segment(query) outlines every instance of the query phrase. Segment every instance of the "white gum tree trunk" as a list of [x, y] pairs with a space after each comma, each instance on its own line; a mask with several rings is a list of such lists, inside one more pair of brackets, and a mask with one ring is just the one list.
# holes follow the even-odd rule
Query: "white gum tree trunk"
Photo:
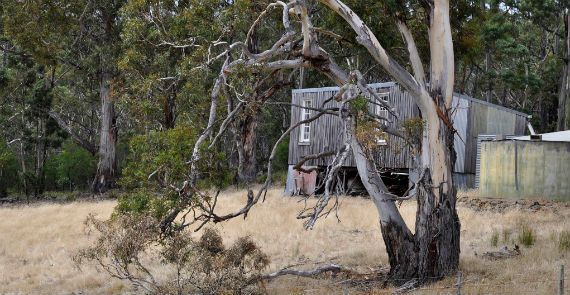
[[116, 122], [116, 116], [114, 108], [114, 103], [110, 94], [110, 75], [107, 73], [103, 73], [101, 78], [100, 87], [101, 111], [101, 124], [99, 153], [99, 159], [96, 176], [93, 183], [92, 188], [95, 193], [102, 193], [116, 186], [117, 167], [116, 160], [117, 129]]
[[416, 192], [418, 206], [415, 233], [412, 234], [394, 203], [394, 199], [375, 170], [373, 161], [363, 153], [361, 143], [353, 136], [351, 145], [361, 179], [378, 209], [381, 229], [391, 265], [391, 273], [396, 282], [403, 283], [408, 280], [424, 281], [443, 277], [456, 271], [459, 263], [460, 244], [460, 225], [455, 206], [456, 192], [452, 177], [452, 168], [455, 162], [453, 143], [454, 132], [450, 117], [454, 78], [454, 59], [449, 18], [449, 2], [445, 0], [435, 0], [431, 2], [429, 36], [431, 65], [428, 82], [424, 84], [424, 73], [411, 32], [402, 22], [397, 24], [407, 43], [414, 75], [409, 73], [390, 57], [370, 30], [354, 12], [341, 1], [331, 0], [320, 1], [344, 18], [357, 34], [357, 39], [389, 74], [412, 94], [424, 120], [425, 132], [421, 148], [420, 178]]

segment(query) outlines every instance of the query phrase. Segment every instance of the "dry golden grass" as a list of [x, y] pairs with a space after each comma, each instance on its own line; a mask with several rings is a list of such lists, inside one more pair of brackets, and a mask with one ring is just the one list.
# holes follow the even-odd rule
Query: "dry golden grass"
[[68, 294], [83, 290], [85, 294], [121, 293], [129, 285], [119, 281], [110, 280], [103, 274], [98, 272], [93, 268], [86, 268], [82, 271], [75, 268], [71, 257], [77, 249], [87, 246], [89, 242], [86, 236], [83, 223], [88, 213], [94, 213], [104, 218], [108, 217], [117, 202], [111, 201], [104, 201], [95, 203], [87, 202], [64, 204], [42, 204], [10, 208], [0, 208], [0, 294]]
[[[114, 200], [65, 204], [47, 204], [0, 209], [0, 294], [118, 294], [127, 293], [131, 290], [128, 283], [111, 279], [91, 266], [82, 267], [81, 271], [75, 268], [70, 257], [78, 249], [87, 245], [89, 241], [85, 234], [83, 222], [88, 213], [95, 213], [102, 218], [108, 217], [115, 204]], [[462, 289], [464, 294], [553, 294], [556, 290], [559, 264], [564, 263], [570, 267], [570, 259], [559, 252], [557, 237], [559, 232], [570, 229], [570, 209], [564, 207], [554, 210], [533, 212], [514, 209], [501, 213], [486, 212], [476, 212], [460, 205], [458, 210], [462, 224], [461, 259], [461, 269], [465, 283]], [[250, 235], [272, 259], [268, 272], [293, 264], [301, 263], [306, 268], [312, 268], [316, 262], [335, 262], [365, 272], [373, 268], [387, 267], [388, 263], [379, 229], [376, 210], [371, 201], [361, 198], [343, 198], [339, 213], [340, 223], [333, 217], [320, 221], [312, 231], [303, 231], [301, 222], [294, 217], [303, 204], [296, 199], [281, 197], [281, 189], [272, 189], [268, 195], [267, 200], [253, 209], [246, 220], [240, 218], [216, 225], [228, 243], [243, 235]], [[268, 284], [269, 294], [343, 294], [345, 287], [330, 279], [317, 280], [282, 277]], [[499, 246], [507, 244], [511, 247], [522, 222], [530, 225], [537, 234], [536, 244], [530, 248], [522, 248], [522, 255], [512, 259], [500, 261], [481, 260], [480, 256], [484, 251], [494, 250], [490, 243], [493, 232], [500, 232]], [[449, 278], [414, 292], [418, 294], [454, 294], [455, 278]], [[221, 198], [219, 208], [225, 212], [241, 206], [245, 200], [245, 193], [237, 191], [228, 191]], [[415, 216], [415, 202], [409, 202], [401, 207], [406, 221], [412, 226]], [[391, 289], [363, 290], [351, 288], [346, 290], [351, 294], [389, 294]], [[503, 233], [510, 232], [509, 241], [504, 242]]]

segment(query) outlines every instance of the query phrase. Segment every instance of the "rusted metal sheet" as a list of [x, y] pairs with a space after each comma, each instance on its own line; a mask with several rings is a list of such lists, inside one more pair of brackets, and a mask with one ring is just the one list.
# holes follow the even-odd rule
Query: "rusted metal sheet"
[[315, 191], [316, 185], [317, 176], [317, 172], [315, 171], [308, 173], [301, 172], [293, 169], [292, 173], [294, 184], [294, 189], [293, 193], [297, 195], [298, 194], [302, 194], [311, 195]]

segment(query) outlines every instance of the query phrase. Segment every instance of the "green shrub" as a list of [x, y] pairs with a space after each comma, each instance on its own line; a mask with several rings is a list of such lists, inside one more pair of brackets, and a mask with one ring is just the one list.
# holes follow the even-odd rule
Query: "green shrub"
[[8, 189], [15, 188], [18, 182], [18, 164], [16, 156], [14, 154], [3, 141], [0, 141], [0, 198], [8, 196]]
[[[132, 137], [129, 143], [129, 151], [119, 184], [126, 189], [133, 189], [143, 187], [154, 190], [161, 185], [171, 184], [178, 186], [188, 178], [189, 165], [187, 163], [191, 158], [195, 142], [197, 138], [196, 129], [189, 126], [180, 125], [172, 129], [161, 131], [152, 131], [146, 134]], [[234, 171], [229, 167], [224, 152], [219, 152], [214, 148], [208, 149], [208, 141], [201, 146], [199, 161], [195, 164], [200, 172], [199, 186], [204, 187], [212, 186], [221, 187], [229, 185], [233, 179]]]
[[562, 252], [566, 252], [570, 251], [570, 230], [564, 230], [558, 234], [558, 246], [560, 251]]
[[87, 151], [70, 140], [66, 140], [63, 145], [61, 152], [48, 159], [44, 168], [45, 181], [47, 189], [62, 189], [71, 190], [88, 188], [95, 174], [96, 170], [97, 159]]
[[[176, 128], [164, 131], [152, 131], [146, 134], [132, 137], [129, 142], [129, 151], [125, 165], [122, 171], [122, 176], [119, 183], [126, 189], [131, 189], [141, 187], [156, 187], [157, 180], [167, 183], [175, 183], [183, 180], [188, 171], [188, 166], [186, 163], [191, 156], [196, 136], [194, 129], [183, 126], [178, 126]], [[149, 178], [152, 173], [153, 176]]]
[[535, 244], [536, 240], [536, 236], [533, 228], [531, 227], [527, 224], [521, 224], [519, 227], [518, 235], [518, 239], [519, 243], [525, 246], [529, 247]]
[[[94, 245], [79, 252], [73, 259], [78, 266], [91, 261], [102, 267], [112, 276], [128, 280], [147, 294], [159, 294], [163, 295], [188, 294], [265, 294], [261, 280], [261, 273], [269, 263], [268, 258], [249, 237], [238, 238], [229, 248], [224, 245], [222, 238], [216, 230], [206, 228], [198, 239], [190, 231], [178, 231], [166, 236], [161, 235], [159, 222], [155, 219], [144, 216], [122, 215], [107, 221], [99, 221], [91, 214], [85, 224], [98, 233]], [[161, 263], [158, 268], [147, 265], [150, 260]]]
[[166, 215], [168, 211], [176, 205], [177, 198], [174, 194], [169, 197], [151, 193], [144, 189], [137, 189], [119, 196], [117, 205], [114, 212], [118, 215], [128, 214], [131, 215], [148, 215], [158, 219], [160, 219]]

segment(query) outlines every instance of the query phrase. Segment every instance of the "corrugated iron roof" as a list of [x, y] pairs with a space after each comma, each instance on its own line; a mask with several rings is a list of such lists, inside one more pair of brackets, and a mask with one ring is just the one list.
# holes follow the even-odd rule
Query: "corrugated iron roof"
[[[566, 131], [553, 132], [540, 134], [542, 136], [541, 140], [544, 141], [568, 142], [570, 142], [570, 130], [566, 130]], [[515, 140], [527, 141], [530, 140], [530, 136], [522, 136], [513, 138]]]
[[[469, 101], [490, 106], [494, 108], [502, 110], [513, 113], [526, 118], [529, 118], [529, 115], [509, 108], [478, 99], [469, 96], [465, 94], [461, 94], [454, 91], [453, 95]], [[339, 87], [332, 86], [334, 87], [305, 88], [301, 89], [293, 89], [291, 93], [311, 93], [327, 91], [338, 91]], [[374, 88], [389, 88], [397, 84], [394, 82], [385, 82], [381, 83], [374, 83], [368, 84], [369, 87]]]

